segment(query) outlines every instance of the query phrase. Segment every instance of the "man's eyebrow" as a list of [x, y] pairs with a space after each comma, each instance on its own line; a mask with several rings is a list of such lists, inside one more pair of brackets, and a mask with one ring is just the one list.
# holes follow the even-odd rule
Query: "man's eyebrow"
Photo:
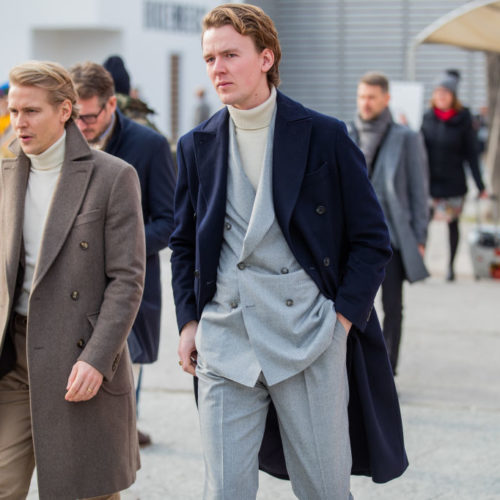
[[[231, 53], [235, 53], [239, 52], [239, 49], [235, 48], [229, 48], [225, 49], [218, 51], [218, 53], [225, 54]], [[208, 52], [203, 54], [203, 58], [212, 57], [213, 57], [213, 53], [212, 52]]]

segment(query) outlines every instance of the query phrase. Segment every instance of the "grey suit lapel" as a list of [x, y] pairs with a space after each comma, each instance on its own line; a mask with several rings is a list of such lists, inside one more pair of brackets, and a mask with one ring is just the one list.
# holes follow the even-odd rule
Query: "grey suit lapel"
[[272, 174], [273, 166], [272, 162], [273, 154], [274, 122], [275, 124], [276, 108], [272, 116], [269, 128], [263, 166], [256, 195], [248, 229], [244, 239], [241, 260], [246, 259], [254, 250], [257, 245], [264, 237], [274, 222], [275, 217], [272, 194]]

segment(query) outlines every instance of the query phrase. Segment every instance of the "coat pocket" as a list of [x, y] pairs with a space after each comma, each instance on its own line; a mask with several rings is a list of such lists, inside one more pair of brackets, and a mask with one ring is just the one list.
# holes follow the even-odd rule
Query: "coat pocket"
[[76, 218], [73, 227], [83, 224], [89, 223], [99, 219], [102, 217], [102, 210], [99, 208], [93, 210], [79, 214]]

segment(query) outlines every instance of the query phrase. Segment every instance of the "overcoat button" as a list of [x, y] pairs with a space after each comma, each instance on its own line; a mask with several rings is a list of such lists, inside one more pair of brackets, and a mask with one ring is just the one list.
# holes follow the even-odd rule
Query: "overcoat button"
[[293, 306], [294, 303], [292, 299], [287, 299], [286, 301], [286, 305], [289, 307]]
[[239, 262], [237, 265], [238, 269], [240, 270], [244, 270], [246, 268], [246, 264], [243, 262]]
[[226, 222], [225, 225], [226, 230], [231, 230], [232, 226], [229, 222]]
[[238, 305], [237, 301], [233, 301], [230, 303], [230, 307], [233, 309], [235, 309], [239, 306]]
[[77, 300], [79, 299], [79, 292], [77, 291], [73, 291], [71, 294], [71, 299], [76, 301]]
[[77, 343], [77, 345], [79, 348], [83, 348], [85, 345], [85, 340], [81, 338], [80, 338]]
[[89, 243], [86, 241], [81, 241], [80, 243], [80, 247], [84, 250], [88, 249], [89, 247]]
[[289, 273], [289, 269], [285, 267], [283, 267], [280, 272], [282, 273], [280, 274], [287, 274]]
[[326, 268], [327, 267], [330, 265], [330, 261], [329, 257], [325, 257], [323, 260], [323, 264]]
[[195, 278], [199, 278], [200, 275], [199, 270], [195, 270], [194, 272], [194, 276]]
[[326, 213], [326, 207], [323, 205], [318, 205], [315, 210], [318, 215], [322, 215]]

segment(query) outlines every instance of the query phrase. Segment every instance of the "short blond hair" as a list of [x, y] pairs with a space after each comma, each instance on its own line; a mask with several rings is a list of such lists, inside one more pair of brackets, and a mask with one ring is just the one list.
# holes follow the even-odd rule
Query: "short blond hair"
[[220, 5], [211, 10], [204, 18], [202, 22], [202, 38], [206, 30], [213, 28], [218, 28], [227, 25], [232, 26], [238, 34], [245, 36], [249, 36], [253, 41], [258, 52], [260, 53], [266, 48], [271, 50], [274, 55], [274, 64], [267, 73], [268, 84], [278, 87], [280, 81], [279, 70], [279, 66], [281, 58], [281, 49], [276, 28], [271, 18], [259, 7], [249, 4], [237, 4], [233, 3]]
[[77, 96], [75, 87], [68, 71], [58, 63], [49, 61], [28, 61], [12, 68], [9, 73], [9, 80], [10, 86], [14, 85], [21, 86], [31, 86], [44, 89], [48, 92], [48, 97], [49, 101], [52, 105], [56, 106], [68, 99], [72, 105], [72, 112], [68, 121], [74, 120], [78, 117]]

